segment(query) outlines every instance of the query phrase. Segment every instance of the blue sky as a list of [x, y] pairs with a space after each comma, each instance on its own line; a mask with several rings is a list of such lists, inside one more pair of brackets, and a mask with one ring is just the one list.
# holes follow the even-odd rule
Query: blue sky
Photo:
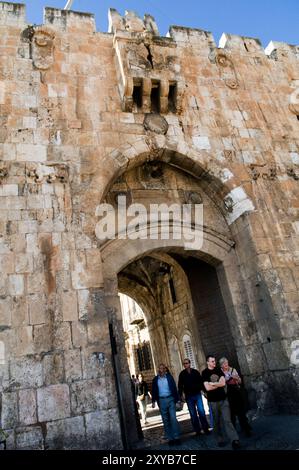
[[[141, 15], [148, 12], [156, 18], [161, 35], [165, 35], [168, 30], [169, 25], [173, 24], [197, 28], [212, 31], [217, 42], [223, 32], [261, 38], [260, 39], [265, 47], [271, 39], [299, 45], [299, 0], [177, 0], [74, 0], [72, 9], [96, 14], [97, 30], [102, 31], [107, 31], [107, 12], [109, 7], [113, 7], [123, 14], [126, 9], [133, 9]], [[27, 7], [27, 22], [39, 24], [42, 22], [42, 12], [44, 6], [63, 8], [67, 0], [21, 0], [12, 3], [25, 3]]]

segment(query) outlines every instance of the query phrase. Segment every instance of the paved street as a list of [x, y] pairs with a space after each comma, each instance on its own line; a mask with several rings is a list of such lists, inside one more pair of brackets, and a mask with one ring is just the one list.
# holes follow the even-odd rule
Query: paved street
[[[274, 415], [255, 419], [251, 422], [253, 433], [252, 437], [247, 438], [240, 433], [240, 441], [244, 450], [292, 450], [299, 449], [299, 416], [291, 415]], [[194, 436], [192, 429], [188, 411], [185, 404], [183, 411], [176, 414], [180, 423], [182, 434], [181, 445], [168, 447], [167, 440], [163, 440], [163, 428], [160, 416], [157, 409], [153, 410], [148, 406], [148, 424], [143, 428], [144, 438], [143, 442], [137, 447], [155, 450], [219, 450], [212, 432], [210, 436], [203, 435], [199, 437]], [[224, 449], [231, 450], [230, 443]]]

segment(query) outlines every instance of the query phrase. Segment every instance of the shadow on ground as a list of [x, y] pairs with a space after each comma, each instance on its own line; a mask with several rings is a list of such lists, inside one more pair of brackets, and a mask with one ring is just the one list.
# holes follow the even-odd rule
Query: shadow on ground
[[[293, 415], [273, 415], [275, 416], [260, 417], [251, 422], [253, 433], [252, 437], [247, 438], [239, 432], [242, 449], [247, 450], [290, 450], [299, 449], [299, 416]], [[143, 428], [144, 439], [138, 445], [138, 449], [163, 450], [219, 450], [213, 432], [210, 436], [201, 435], [200, 437], [194, 436], [188, 411], [185, 405], [183, 410], [177, 413], [177, 417], [180, 424], [181, 432], [181, 445], [169, 447], [167, 441], [163, 438], [164, 434], [160, 415], [157, 409], [148, 408], [148, 414], [147, 423]], [[224, 449], [231, 450], [231, 446], [229, 442]]]

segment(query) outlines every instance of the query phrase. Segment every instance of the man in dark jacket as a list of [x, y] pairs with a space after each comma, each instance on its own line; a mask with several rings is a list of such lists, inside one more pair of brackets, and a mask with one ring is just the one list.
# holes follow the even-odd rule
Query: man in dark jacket
[[180, 431], [178, 422], [176, 418], [176, 404], [179, 400], [179, 397], [174, 379], [170, 373], [166, 373], [166, 368], [164, 364], [159, 365], [158, 375], [153, 379], [152, 386], [152, 406], [154, 409], [156, 401], [158, 403], [164, 427], [166, 437], [167, 437], [169, 445], [173, 445], [180, 444]]
[[200, 435], [201, 426], [206, 434], [209, 434], [208, 424], [205, 413], [202, 397], [201, 391], [203, 390], [203, 383], [201, 375], [199, 371], [195, 369], [191, 368], [191, 361], [187, 358], [183, 360], [184, 370], [180, 373], [179, 377], [178, 386], [179, 396], [183, 402], [183, 394], [184, 394], [190, 415], [193, 428], [196, 433], [199, 437]]

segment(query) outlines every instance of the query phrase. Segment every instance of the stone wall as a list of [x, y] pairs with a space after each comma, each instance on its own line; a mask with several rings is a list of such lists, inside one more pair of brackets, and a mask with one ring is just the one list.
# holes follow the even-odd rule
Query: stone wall
[[[238, 320], [232, 323], [239, 361], [252, 381], [261, 411], [275, 405], [298, 412], [298, 359], [295, 354], [299, 336], [298, 308], [299, 268], [299, 190], [299, 110], [295, 98], [299, 77], [298, 47], [273, 42], [264, 52], [258, 40], [225, 34], [217, 47], [211, 34], [205, 31], [173, 26], [167, 38], [160, 38], [153, 19], [148, 16], [142, 21], [130, 12], [125, 19], [112, 10], [110, 33], [96, 32], [93, 15], [46, 8], [43, 26], [28, 25], [23, 5], [0, 2], [0, 267], [0, 340], [5, 346], [5, 360], [0, 363], [1, 425], [10, 433], [8, 448], [118, 448], [122, 446], [119, 398], [116, 386], [109, 332], [113, 325], [118, 342], [119, 383], [125, 396], [130, 386], [117, 303], [113, 296], [115, 279], [105, 275], [95, 231], [95, 209], [117, 177], [129, 167], [140, 164], [148, 158], [164, 160], [198, 178], [222, 217], [224, 230], [229, 230], [235, 245], [234, 253], [227, 256], [218, 269], [226, 305], [230, 305]], [[132, 443], [136, 437], [128, 421], [127, 437]], [[212, 248], [216, 259], [221, 249]], [[156, 117], [144, 116], [155, 111]]]

